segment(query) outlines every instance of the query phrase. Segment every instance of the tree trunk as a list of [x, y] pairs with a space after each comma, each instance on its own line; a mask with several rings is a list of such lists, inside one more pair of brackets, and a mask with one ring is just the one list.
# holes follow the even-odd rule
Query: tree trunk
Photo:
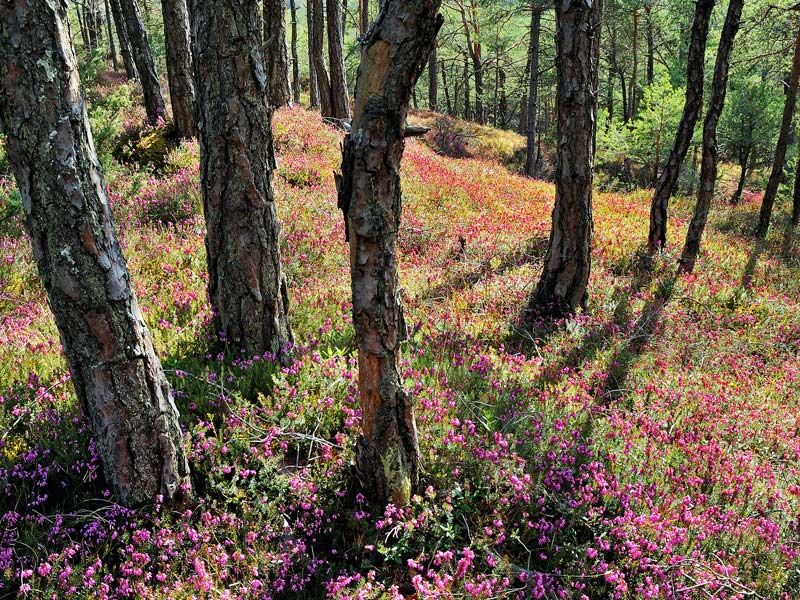
[[616, 31], [612, 28], [610, 31], [610, 45], [607, 76], [607, 85], [606, 108], [608, 116], [609, 125], [613, 120], [614, 116], [614, 87], [616, 56]]
[[632, 43], [632, 70], [630, 84], [629, 98], [630, 106], [628, 112], [630, 119], [635, 119], [638, 108], [638, 95], [637, 91], [638, 81], [638, 46], [639, 16], [638, 11], [634, 11], [632, 16], [633, 20]]
[[96, 50], [99, 46], [99, 41], [101, 34], [99, 16], [99, 8], [97, 0], [84, 0], [83, 4], [84, 10], [84, 22], [87, 32], [87, 36], [89, 44], [89, 49]]
[[790, 225], [792, 232], [796, 229], [800, 220], [800, 156], [797, 161], [796, 169], [793, 192], [793, 198], [792, 211]]
[[287, 314], [288, 300], [280, 259], [279, 229], [272, 185], [274, 154], [271, 126], [271, 110], [267, 97], [267, 81], [261, 55], [262, 44], [258, 0], [193, 0], [193, 44], [197, 98], [203, 202], [207, 228], [206, 244], [209, 273], [209, 295], [228, 343], [246, 350], [249, 355], [269, 353], [283, 355], [293, 340]]
[[315, 20], [314, 11], [314, 0], [306, 0], [307, 28], [308, 47], [307, 50], [309, 62], [309, 82], [310, 102], [311, 108], [320, 109], [320, 92], [316, 72], [314, 55], [317, 45], [314, 39], [315, 30], [314, 25]]
[[74, 54], [68, 36], [66, 4], [39, 0], [17, 0], [0, 4], [0, 123], [7, 136], [8, 154], [15, 171], [33, 251], [61, 339], [74, 388], [90, 420], [104, 473], [117, 501], [129, 507], [155, 501], [160, 494], [169, 502], [183, 502], [190, 493], [189, 473], [176, 407], [133, 291], [127, 266], [116, 236], [100, 167], [93, 144]]
[[544, 9], [538, 2], [532, 2], [531, 9], [530, 42], [529, 50], [530, 64], [530, 72], [527, 98], [526, 117], [527, 126], [526, 131], [526, 155], [525, 174], [530, 177], [536, 177], [536, 162], [535, 157], [536, 149], [538, 88], [540, 36], [541, 28], [541, 15]]
[[308, 0], [312, 7], [312, 28], [309, 33], [309, 38], [312, 45], [310, 52], [313, 68], [315, 72], [316, 82], [319, 98], [320, 110], [323, 118], [332, 114], [330, 83], [325, 65], [324, 54], [324, 9], [322, 0]]
[[267, 95], [272, 107], [277, 108], [287, 105], [290, 99], [289, 75], [285, 25], [285, 0], [263, 0], [264, 49], [264, 59], [267, 81]]
[[135, 0], [119, 0], [127, 34], [131, 47], [133, 57], [142, 87], [144, 96], [146, 113], [149, 122], [154, 125], [160, 118], [165, 116], [165, 105], [145, 26]]
[[594, 142], [596, 117], [599, 43], [602, 1], [588, 2], [584, 0], [565, 0], [556, 3], [557, 135], [557, 161], [555, 173], [556, 197], [552, 218], [552, 228], [542, 275], [529, 304], [529, 315], [532, 320], [537, 315], [568, 316], [587, 303], [587, 287], [591, 268], [592, 224], [592, 193]]
[[745, 151], [740, 150], [739, 156], [740, 176], [736, 191], [730, 201], [730, 205], [737, 205], [741, 198], [746, 181], [748, 170], [748, 160], [750, 156], [752, 148], [752, 145], [748, 145], [744, 150]]
[[447, 114], [452, 116], [454, 113], [454, 108], [452, 104], [449, 90], [447, 82], [447, 74], [445, 65], [444, 60], [440, 60], [440, 68], [442, 76], [442, 80], [446, 103]]
[[196, 135], [196, 129], [194, 107], [194, 87], [192, 75], [192, 63], [189, 28], [189, 16], [187, 4], [187, 0], [162, 0], [162, 5], [165, 39], [166, 62], [171, 103], [176, 130], [181, 138], [190, 138]]
[[81, 5], [77, 4], [76, 3], [75, 8], [76, 17], [84, 49], [88, 49], [90, 45], [88, 37], [87, 27], [85, 23], [85, 15], [81, 8]]
[[359, 0], [359, 37], [363, 36], [366, 32], [369, 27], [370, 20], [369, 7], [369, 0]]
[[480, 30], [478, 22], [476, 0], [469, 0], [469, 17], [465, 4], [465, 0], [459, 0], [458, 7], [461, 17], [466, 39], [467, 54], [472, 63], [475, 86], [475, 107], [474, 120], [480, 124], [485, 124], [485, 114], [483, 102], [483, 76], [482, 49], [480, 41]]
[[714, 0], [696, 0], [688, 58], [686, 97], [683, 113], [672, 149], [659, 179], [651, 204], [648, 248], [651, 253], [665, 249], [667, 242], [667, 228], [669, 200], [675, 191], [682, 164], [691, 141], [696, 123], [703, 105], [704, 60], [710, 16], [714, 6]]
[[772, 170], [762, 202], [756, 234], [757, 238], [762, 239], [766, 238], [770, 223], [772, 210], [779, 185], [783, 176], [786, 152], [791, 130], [791, 126], [795, 109], [798, 85], [800, 77], [800, 27], [796, 35], [790, 78], [787, 92], [781, 126], [775, 152]]
[[109, 0], [111, 8], [120, 47], [120, 52], [122, 56], [126, 74], [126, 77], [130, 80], [138, 80], [138, 74], [124, 20], [120, 4], [120, 0]]
[[411, 92], [434, 44], [436, 33], [444, 20], [437, 13], [442, 0], [396, 0], [382, 3], [380, 13], [363, 44], [355, 95], [355, 108], [351, 131], [344, 140], [341, 176], [337, 175], [339, 205], [345, 216], [350, 249], [354, 325], [359, 348], [359, 382], [362, 416], [362, 433], [356, 449], [357, 476], [367, 495], [376, 501], [406, 506], [418, 481], [419, 454], [412, 399], [403, 388], [400, 369], [400, 342], [406, 337], [398, 280], [397, 241], [401, 212], [400, 163], [403, 151], [407, 112]]
[[438, 63], [436, 46], [434, 46], [431, 51], [428, 61], [428, 107], [430, 111], [436, 112], [439, 110], [438, 103]]
[[327, 14], [327, 31], [330, 80], [330, 113], [323, 112], [321, 116], [331, 118], [340, 122], [350, 120], [350, 109], [343, 52], [342, 15], [342, 5], [340, 0], [326, 0]]
[[468, 56], [465, 53], [464, 58], [463, 83], [464, 93], [464, 99], [463, 114], [464, 120], [472, 120], [471, 101], [471, 94], [469, 74]]
[[112, 31], [112, 20], [110, 8], [108, 0], [105, 0], [105, 9], [107, 32], [109, 47], [109, 52], [112, 62], [113, 71], [118, 71], [119, 67], [114, 39]]
[[654, 77], [654, 34], [652, 12], [652, 4], [649, 2], [645, 4], [646, 24], [647, 50], [647, 84], [649, 85], [653, 83]]
[[291, 28], [291, 44], [292, 66], [292, 85], [291, 83], [293, 103], [300, 105], [300, 81], [297, 42], [298, 35], [297, 30], [296, 0], [290, 0]]
[[728, 78], [729, 64], [735, 37], [738, 32], [743, 5], [743, 0], [730, 0], [729, 5], [718, 48], [712, 87], [712, 93], [706, 115], [703, 132], [701, 171], [698, 195], [693, 217], [688, 229], [686, 240], [680, 261], [682, 272], [691, 273], [695, 265], [715, 188], [717, 172], [717, 125], [724, 106]]

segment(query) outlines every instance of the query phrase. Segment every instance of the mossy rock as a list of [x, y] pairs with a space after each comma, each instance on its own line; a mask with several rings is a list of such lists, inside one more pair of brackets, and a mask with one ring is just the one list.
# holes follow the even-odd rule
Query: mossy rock
[[173, 124], [169, 124], [162, 127], [149, 127], [141, 129], [135, 129], [124, 132], [120, 137], [113, 151], [113, 157], [121, 163], [138, 165], [143, 168], [152, 167], [153, 171], [160, 172], [165, 168], [168, 154], [179, 145], [180, 141]]

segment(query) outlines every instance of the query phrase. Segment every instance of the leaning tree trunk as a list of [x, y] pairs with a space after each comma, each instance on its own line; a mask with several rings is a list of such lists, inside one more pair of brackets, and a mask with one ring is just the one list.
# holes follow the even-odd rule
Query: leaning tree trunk
[[537, 315], [566, 316], [574, 314], [577, 308], [586, 306], [588, 281], [590, 273], [593, 222], [592, 215], [592, 185], [597, 96], [599, 37], [602, 1], [588, 2], [584, 0], [564, 0], [556, 3], [557, 89], [557, 163], [555, 172], [556, 198], [552, 218], [552, 228], [542, 275], [529, 304], [529, 315], [531, 319]]
[[135, 0], [119, 0], [126, 29], [136, 67], [142, 87], [144, 96], [146, 113], [149, 122], [155, 124], [159, 118], [165, 116], [165, 105], [145, 26]]
[[194, 109], [194, 87], [192, 75], [192, 67], [187, 0], [162, 0], [162, 8], [165, 38], [166, 62], [171, 103], [175, 125], [178, 133], [183, 138], [190, 138], [196, 134], [196, 129]]
[[362, 435], [358, 442], [356, 454], [357, 475], [366, 493], [376, 501], [405, 506], [418, 480], [419, 467], [418, 446], [412, 399], [403, 388], [400, 369], [400, 343], [405, 334], [398, 279], [397, 242], [401, 213], [400, 163], [404, 147], [406, 120], [411, 92], [433, 46], [436, 34], [443, 21], [437, 14], [441, 0], [394, 0], [382, 3], [380, 13], [363, 44], [355, 95], [355, 110], [350, 133], [345, 137], [341, 176], [337, 176], [339, 204], [345, 215], [350, 251], [354, 324], [359, 348], [359, 382], [362, 416]]
[[17, 0], [0, 4], [0, 123], [7, 136], [7, 147], [21, 193], [26, 225], [40, 274], [58, 328], [74, 388], [90, 420], [104, 473], [119, 503], [132, 506], [155, 501], [160, 494], [172, 503], [185, 500], [190, 492], [189, 474], [177, 412], [168, 384], [136, 300], [126, 263], [118, 242], [100, 168], [93, 143], [74, 54], [68, 37], [66, 3], [46, 0]]
[[315, 74], [321, 114], [324, 117], [332, 115], [330, 83], [326, 69], [324, 57], [324, 9], [322, 0], [307, 0], [312, 7], [311, 13], [312, 21], [309, 37], [311, 46], [310, 51], [310, 57]]
[[265, 70], [262, 58], [258, 0], [193, 0], [192, 32], [201, 160], [201, 182], [207, 230], [206, 243], [209, 278], [209, 295], [228, 343], [246, 350], [250, 356], [267, 352], [283, 355], [293, 340], [287, 315], [288, 301], [280, 259], [279, 228], [272, 185], [273, 145], [271, 130], [271, 111], [266, 94]]
[[648, 248], [651, 253], [666, 248], [667, 238], [668, 204], [676, 188], [681, 166], [689, 147], [697, 120], [702, 109], [703, 99], [704, 59], [710, 18], [714, 5], [714, 0], [696, 0], [695, 11], [688, 57], [686, 97], [683, 113], [672, 149], [660, 177], [651, 203], [650, 224], [648, 239]]
[[729, 64], [735, 37], [739, 28], [744, 0], [730, 0], [728, 9], [718, 48], [712, 87], [712, 92], [704, 123], [702, 149], [701, 170], [698, 195], [693, 217], [688, 229], [686, 240], [680, 261], [682, 271], [688, 273], [692, 272], [696, 260], [714, 192], [717, 174], [717, 125], [724, 106], [728, 78]]
[[277, 108], [289, 104], [290, 98], [289, 75], [285, 25], [285, 0], [263, 0], [264, 47], [264, 60], [266, 69], [268, 97], [273, 107]]
[[291, 28], [291, 45], [292, 67], [292, 79], [291, 86], [293, 103], [299, 105], [300, 103], [300, 81], [297, 42], [298, 35], [297, 28], [297, 17], [296, 4], [295, 0], [290, 0]]
[[791, 132], [791, 126], [795, 110], [798, 85], [800, 78], [800, 28], [798, 28], [795, 41], [790, 79], [786, 96], [782, 122], [776, 147], [772, 169], [766, 190], [763, 198], [759, 216], [759, 222], [755, 233], [758, 239], [766, 238], [770, 223], [772, 210], [780, 182], [783, 176], [785, 158]]
[[326, 4], [327, 12], [327, 33], [330, 74], [330, 114], [323, 112], [322, 116], [334, 119], [340, 122], [348, 121], [350, 117], [350, 109], [346, 78], [343, 49], [342, 16], [342, 7], [341, 0], [327, 0]]
[[438, 62], [436, 45], [434, 44], [428, 59], [428, 107], [430, 111], [436, 112], [439, 110], [438, 105]]
[[538, 86], [539, 64], [539, 52], [541, 25], [541, 15], [544, 9], [538, 2], [532, 2], [531, 8], [530, 43], [529, 51], [530, 69], [526, 111], [526, 153], [525, 174], [533, 178], [536, 174], [536, 151]]
[[120, 0], [109, 0], [114, 21], [126, 75], [129, 80], [137, 80], [138, 76], [131, 46], [121, 8]]

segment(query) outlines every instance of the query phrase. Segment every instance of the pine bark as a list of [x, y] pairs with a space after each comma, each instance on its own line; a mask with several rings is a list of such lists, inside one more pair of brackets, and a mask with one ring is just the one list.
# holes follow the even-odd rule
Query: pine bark
[[630, 83], [629, 100], [630, 104], [628, 112], [630, 118], [634, 119], [638, 110], [638, 50], [639, 28], [639, 17], [638, 10], [634, 10], [632, 17], [633, 24], [632, 37], [632, 70]]
[[181, 138], [190, 138], [196, 135], [194, 100], [194, 87], [192, 71], [192, 61], [190, 44], [189, 19], [187, 0], [162, 0], [162, 9], [165, 39], [166, 62], [171, 103], [176, 129]]
[[126, 75], [129, 80], [138, 80], [138, 75], [127, 31], [120, 4], [120, 0], [109, 0], [114, 21]]
[[314, 55], [317, 46], [314, 39], [315, 31], [314, 24], [315, 20], [314, 13], [314, 0], [306, 0], [307, 32], [307, 51], [309, 63], [309, 82], [310, 104], [311, 108], [320, 109], [320, 94], [318, 85]]
[[781, 127], [776, 146], [771, 174], [762, 201], [757, 229], [755, 233], [757, 238], [762, 239], [766, 238], [770, 223], [774, 203], [780, 183], [783, 177], [785, 158], [791, 132], [791, 127], [796, 105], [797, 94], [800, 77], [800, 27], [796, 35], [790, 78], [786, 95]]
[[310, 58], [315, 74], [320, 110], [323, 118], [332, 114], [330, 82], [325, 64], [324, 53], [324, 35], [325, 29], [323, 0], [307, 0], [312, 7], [311, 13], [312, 21], [309, 33], [310, 49]]
[[268, 97], [274, 109], [287, 105], [290, 100], [288, 57], [286, 44], [285, 17], [285, 0], [263, 0], [264, 47], [264, 61], [267, 74], [268, 88]]
[[738, 31], [743, 7], [743, 0], [730, 0], [718, 48], [712, 86], [712, 92], [704, 122], [702, 148], [701, 170], [697, 200], [680, 261], [682, 272], [691, 273], [695, 264], [714, 193], [717, 175], [717, 127], [724, 105], [726, 93], [730, 60], [736, 35]]
[[290, 0], [291, 28], [291, 45], [292, 67], [292, 81], [291, 85], [293, 102], [298, 105], [300, 104], [300, 81], [298, 55], [297, 42], [298, 35], [297, 28], [297, 19], [296, 0]]
[[536, 146], [537, 124], [538, 96], [539, 62], [539, 55], [541, 24], [541, 15], [544, 8], [534, 1], [531, 6], [530, 43], [529, 49], [530, 69], [526, 111], [526, 153], [525, 174], [534, 178], [536, 174]]
[[342, 7], [341, 0], [326, 0], [327, 16], [327, 33], [330, 82], [330, 114], [323, 112], [321, 116], [334, 119], [338, 122], [348, 121], [350, 117], [350, 108], [344, 60], [344, 52]]
[[439, 110], [438, 101], [438, 62], [436, 45], [435, 44], [429, 56], [428, 63], [428, 107], [430, 111], [436, 112]]
[[686, 97], [683, 113], [672, 149], [667, 159], [666, 165], [659, 178], [651, 204], [648, 248], [651, 253], [665, 249], [667, 242], [668, 202], [675, 191], [682, 164], [690, 145], [696, 123], [703, 106], [704, 59], [710, 18], [714, 5], [714, 0], [696, 0], [688, 57]]
[[602, 10], [602, 1], [564, 0], [556, 3], [557, 136], [556, 195], [550, 238], [542, 275], [528, 306], [530, 318], [540, 315], [562, 317], [574, 314], [579, 306], [586, 308], [587, 289], [591, 267], [591, 254], [593, 225], [592, 212], [592, 191], [595, 125], [596, 121], [599, 43], [599, 32]]
[[267, 353], [283, 355], [293, 340], [287, 314], [288, 298], [280, 260], [279, 228], [272, 184], [274, 153], [271, 129], [271, 110], [267, 97], [268, 80], [261, 55], [262, 43], [258, 0], [195, 0], [192, 9], [192, 32], [201, 160], [201, 182], [207, 230], [206, 245], [209, 274], [209, 295], [228, 343], [253, 355]]
[[0, 123], [7, 136], [8, 150], [20, 190], [27, 229], [39, 271], [58, 328], [74, 388], [90, 420], [104, 474], [118, 502], [130, 507], [153, 501], [162, 494], [169, 503], [183, 501], [190, 492], [188, 468], [176, 406], [134, 295], [127, 266], [118, 242], [100, 168], [94, 148], [76, 62], [69, 38], [65, 3], [42, 0], [17, 0], [0, 4]]
[[125, 27], [143, 92], [147, 117], [149, 122], [155, 124], [159, 118], [165, 116], [165, 105], [161, 88], [150, 46], [146, 29], [135, 0], [119, 0]]
[[655, 61], [654, 57], [655, 51], [653, 19], [652, 14], [652, 3], [645, 3], [646, 25], [647, 55], [647, 84], [649, 85], [653, 83], [654, 77], [654, 65]]
[[366, 33], [370, 23], [369, 0], [358, 0], [359, 22], [359, 37], [363, 36]]
[[398, 278], [397, 246], [402, 200], [399, 170], [404, 146], [406, 119], [411, 92], [432, 48], [443, 19], [437, 15], [442, 0], [397, 0], [382, 3], [379, 15], [363, 43], [355, 96], [355, 108], [351, 131], [345, 138], [343, 149], [342, 174], [337, 176], [339, 204], [345, 216], [349, 241], [354, 322], [359, 349], [359, 382], [362, 416], [362, 434], [358, 442], [356, 456], [357, 475], [367, 495], [376, 501], [406, 506], [418, 481], [419, 454], [412, 398], [403, 388], [400, 370], [400, 342], [406, 337]]
[[112, 19], [111, 12], [108, 0], [104, 0], [104, 5], [106, 18], [107, 34], [109, 46], [109, 52], [112, 62], [113, 71], [117, 71], [119, 68], [115, 43], [112, 31]]

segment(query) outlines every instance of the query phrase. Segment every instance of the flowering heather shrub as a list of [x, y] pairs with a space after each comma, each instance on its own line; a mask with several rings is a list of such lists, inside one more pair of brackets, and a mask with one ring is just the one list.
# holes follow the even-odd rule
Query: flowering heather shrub
[[[111, 203], [140, 304], [171, 380], [189, 443], [197, 499], [185, 512], [174, 513], [157, 505], [130, 512], [118, 506], [105, 487], [86, 420], [75, 400], [26, 240], [17, 233], [0, 238], [0, 596], [31, 598], [422, 598], [800, 598], [800, 442], [797, 435], [800, 394], [800, 319], [797, 242], [785, 245], [779, 225], [758, 256], [738, 225], [752, 218], [759, 198], [744, 198], [740, 207], [717, 206], [695, 274], [676, 277], [673, 245], [648, 273], [639, 269], [636, 253], [647, 232], [648, 192], [598, 195], [590, 312], [560, 326], [521, 331], [519, 314], [541, 268], [553, 198], [553, 186], [510, 175], [498, 162], [440, 157], [422, 143], [409, 142], [403, 163], [404, 213], [399, 239], [409, 341], [401, 371], [417, 403], [423, 469], [421, 487], [409, 507], [374, 507], [363, 499], [349, 474], [359, 425], [357, 370], [350, 313], [348, 253], [331, 174], [339, 165], [339, 134], [299, 107], [276, 113], [274, 127], [280, 174], [274, 180], [298, 351], [291, 365], [231, 351], [210, 327], [196, 144], [185, 144], [170, 154], [163, 174], [151, 176], [119, 166], [108, 178]], [[669, 237], [679, 243], [689, 216], [689, 204], [677, 201]]]

